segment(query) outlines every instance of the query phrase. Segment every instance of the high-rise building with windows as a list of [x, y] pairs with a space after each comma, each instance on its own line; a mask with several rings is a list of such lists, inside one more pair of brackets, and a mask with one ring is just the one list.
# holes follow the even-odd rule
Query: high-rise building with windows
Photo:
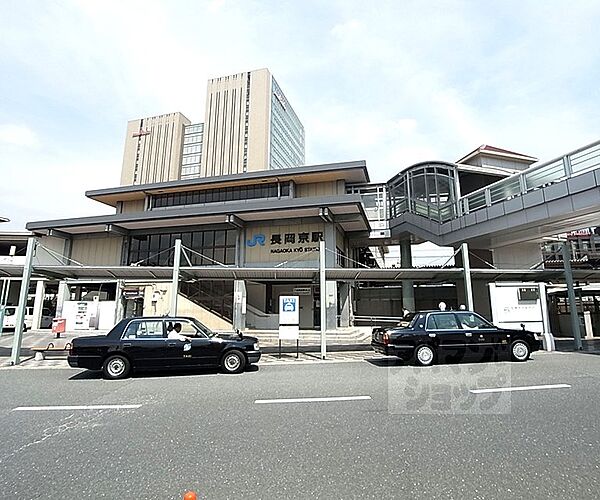
[[158, 116], [128, 121], [121, 175], [121, 185], [134, 185], [176, 180], [181, 178], [182, 145], [185, 127], [191, 123], [182, 113], [177, 112]]
[[295, 166], [304, 164], [304, 128], [280, 87], [266, 68], [208, 80], [205, 121], [206, 129], [201, 172], [202, 176], [222, 175]]
[[205, 122], [192, 124], [181, 112], [130, 121], [128, 125], [121, 179], [121, 185], [139, 184], [224, 175], [299, 166], [304, 164], [304, 128], [280, 87], [267, 68], [208, 80], [207, 88]]

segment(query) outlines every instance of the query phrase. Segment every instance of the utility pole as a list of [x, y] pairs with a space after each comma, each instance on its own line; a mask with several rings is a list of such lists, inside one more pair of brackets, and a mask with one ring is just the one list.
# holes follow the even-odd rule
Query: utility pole
[[178, 297], [179, 277], [180, 266], [181, 252], [181, 239], [175, 239], [174, 254], [173, 273], [172, 282], [172, 290], [170, 310], [170, 316], [177, 316], [177, 303]]
[[575, 350], [582, 350], [582, 344], [579, 320], [577, 310], [577, 305], [573, 281], [573, 274], [572, 274], [570, 250], [567, 242], [562, 242], [561, 251], [562, 251], [563, 263], [569, 303], [571, 328], [574, 336]]
[[474, 310], [473, 294], [470, 267], [470, 262], [467, 243], [462, 243], [461, 248], [463, 264], [463, 270], [464, 280], [465, 294], [466, 306], [467, 310], [472, 311]]
[[327, 317], [326, 306], [326, 285], [325, 262], [326, 258], [325, 251], [325, 242], [320, 240], [319, 259], [319, 272], [320, 294], [320, 320], [321, 342], [321, 358], [326, 360], [326, 321]]
[[27, 245], [26, 257], [23, 269], [18, 308], [17, 308], [15, 328], [11, 357], [11, 365], [18, 365], [20, 362], [20, 354], [22, 341], [25, 313], [27, 302], [30, 281], [32, 270], [33, 257], [35, 252], [36, 241], [34, 237], [29, 237]]

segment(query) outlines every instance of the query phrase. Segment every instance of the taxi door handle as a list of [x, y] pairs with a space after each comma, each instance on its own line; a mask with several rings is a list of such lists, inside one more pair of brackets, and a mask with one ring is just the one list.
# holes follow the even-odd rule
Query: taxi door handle
[[465, 336], [470, 337], [472, 336], [472, 333], [471, 332], [467, 332], [466, 331]]
[[132, 344], [130, 343], [123, 343], [123, 347], [132, 347]]
[[168, 345], [168, 347], [175, 347], [176, 345], [176, 343], [174, 342], [170, 342], [166, 345]]

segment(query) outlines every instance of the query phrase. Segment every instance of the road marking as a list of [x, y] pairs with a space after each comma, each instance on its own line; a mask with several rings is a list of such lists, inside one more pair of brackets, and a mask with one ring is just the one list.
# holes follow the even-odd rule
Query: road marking
[[361, 400], [371, 400], [371, 396], [347, 396], [343, 397], [327, 397], [305, 398], [278, 399], [256, 400], [255, 401], [256, 404], [289, 403], [300, 403], [323, 402], [348, 401]]
[[13, 409], [12, 411], [36, 411], [59, 410], [92, 410], [115, 409], [136, 409], [141, 407], [141, 404], [136, 404], [132, 405], [98, 405], [76, 406], [32, 406], [18, 407]]
[[478, 389], [470, 390], [471, 393], [476, 394], [502, 392], [527, 391], [532, 390], [553, 389], [566, 388], [570, 388], [571, 386], [567, 384], [553, 384], [551, 385], [523, 386], [519, 387], [489, 388], [491, 389]]

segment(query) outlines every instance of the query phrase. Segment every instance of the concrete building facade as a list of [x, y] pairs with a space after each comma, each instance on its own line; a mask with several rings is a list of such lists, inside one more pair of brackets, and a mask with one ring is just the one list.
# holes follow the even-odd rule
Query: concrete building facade
[[280, 87], [267, 68], [208, 80], [205, 120], [206, 131], [201, 172], [201, 176], [215, 176], [269, 169], [285, 168], [304, 164], [304, 128]]
[[136, 185], [175, 180], [219, 176], [247, 172], [293, 167], [303, 165], [305, 160], [304, 128], [282, 90], [267, 68], [211, 79], [207, 85], [205, 119], [203, 123], [193, 123], [180, 112], [128, 121], [120, 185]]
[[163, 115], [128, 121], [121, 176], [121, 185], [137, 185], [158, 182], [164, 182], [179, 179], [181, 175], [182, 147], [185, 126], [191, 123], [183, 114], [177, 112]]

